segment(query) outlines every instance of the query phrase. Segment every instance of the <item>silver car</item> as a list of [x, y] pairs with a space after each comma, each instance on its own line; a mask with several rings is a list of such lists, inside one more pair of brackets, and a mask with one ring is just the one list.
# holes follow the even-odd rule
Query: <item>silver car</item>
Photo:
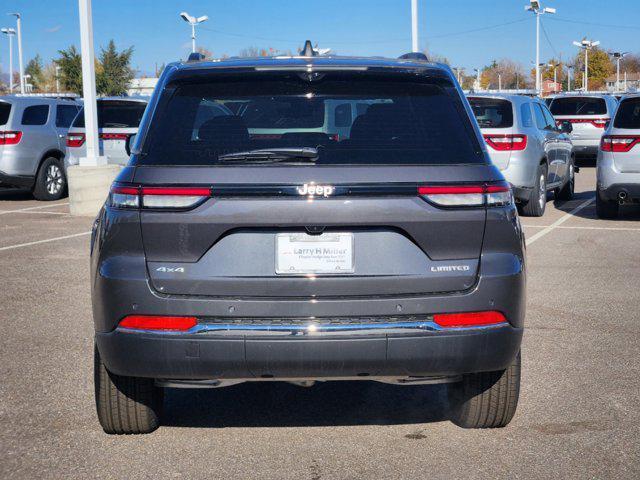
[[12, 95], [0, 97], [0, 187], [17, 187], [30, 189], [37, 200], [56, 200], [65, 195], [67, 186], [65, 174], [63, 170], [63, 161], [65, 154], [65, 140], [68, 129], [81, 106], [72, 98], [49, 98], [41, 96]]
[[574, 146], [575, 155], [581, 157], [596, 158], [601, 137], [608, 121], [613, 118], [618, 102], [614, 96], [603, 94], [572, 94], [568, 93], [554, 97], [550, 105], [550, 109], [559, 125], [567, 121], [571, 122], [573, 130], [570, 136]]
[[[100, 156], [107, 156], [107, 163], [125, 165], [128, 161], [127, 145], [131, 137], [137, 133], [139, 124], [148, 103], [149, 97], [106, 97], [97, 100], [97, 110]], [[72, 165], [78, 165], [80, 158], [86, 156], [84, 110], [81, 110], [68, 132], [66, 142], [65, 169]]]
[[565, 200], [573, 197], [575, 170], [571, 141], [569, 135], [572, 124], [566, 123], [559, 128], [544, 102], [537, 98], [517, 95], [498, 94], [474, 95], [468, 97], [471, 106], [484, 138], [492, 160], [512, 186], [513, 193], [520, 207], [521, 214], [528, 216], [542, 216], [545, 212], [548, 191], [553, 190], [557, 198]]
[[640, 94], [634, 94], [622, 98], [614, 118], [607, 128], [602, 138], [597, 160], [597, 184], [596, 205], [597, 215], [601, 218], [613, 218], [617, 216], [620, 204], [640, 203]]

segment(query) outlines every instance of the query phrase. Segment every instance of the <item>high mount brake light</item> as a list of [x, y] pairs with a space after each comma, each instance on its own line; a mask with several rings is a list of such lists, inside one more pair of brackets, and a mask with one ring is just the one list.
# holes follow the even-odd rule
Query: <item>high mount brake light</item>
[[525, 149], [527, 145], [527, 136], [518, 134], [484, 134], [483, 136], [488, 146], [497, 151], [520, 151]]
[[0, 145], [15, 145], [19, 143], [22, 137], [22, 131], [0, 131]]
[[177, 209], [186, 209], [195, 207], [211, 196], [211, 189], [207, 187], [136, 187], [115, 185], [111, 188], [109, 200], [109, 205], [113, 207], [122, 208]]
[[168, 331], [186, 331], [197, 325], [197, 319], [193, 317], [167, 316], [135, 315], [131, 315], [122, 319], [118, 326], [125, 329], [149, 330]]
[[75, 148], [80, 147], [84, 144], [85, 140], [85, 134], [83, 133], [68, 133], [66, 139], [66, 145], [69, 147]]
[[601, 140], [601, 150], [607, 152], [628, 152], [637, 145], [640, 144], [640, 135], [604, 135]]
[[510, 186], [505, 182], [495, 184], [457, 185], [442, 185], [424, 186], [418, 187], [418, 193], [423, 199], [437, 206], [446, 207], [481, 207], [485, 206], [492, 207], [509, 205], [513, 203], [513, 199]]
[[486, 326], [502, 324], [507, 322], [506, 318], [501, 312], [495, 311], [484, 311], [480, 312], [453, 313], [445, 314], [435, 314], [433, 317], [434, 322], [440, 326], [446, 328], [456, 328], [480, 326]]

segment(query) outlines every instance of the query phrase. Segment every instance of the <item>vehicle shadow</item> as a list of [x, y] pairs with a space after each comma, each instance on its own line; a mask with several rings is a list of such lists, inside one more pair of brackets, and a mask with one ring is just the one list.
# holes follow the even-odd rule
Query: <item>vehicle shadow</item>
[[437, 422], [448, 419], [448, 405], [445, 385], [393, 385], [364, 381], [339, 381], [335, 382], [318, 382], [313, 387], [307, 388], [279, 382], [253, 382], [217, 389], [165, 389], [165, 397], [163, 426], [194, 427], [198, 428], [324, 426], [377, 425], [410, 424]]
[[17, 201], [26, 200], [34, 200], [32, 193], [28, 190], [15, 189], [11, 188], [0, 188], [0, 201], [5, 200]]

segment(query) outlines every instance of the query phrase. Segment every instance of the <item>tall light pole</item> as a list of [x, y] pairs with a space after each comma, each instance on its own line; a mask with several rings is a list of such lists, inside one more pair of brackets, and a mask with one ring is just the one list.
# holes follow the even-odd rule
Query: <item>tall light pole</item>
[[536, 67], [536, 90], [539, 94], [541, 81], [540, 80], [540, 20], [540, 16], [547, 13], [552, 14], [556, 13], [556, 8], [542, 8], [539, 0], [530, 0], [530, 5], [525, 6], [525, 11], [530, 11], [534, 13], [536, 17], [536, 61], [535, 59]]
[[24, 74], [23, 65], [22, 47], [21, 24], [21, 13], [9, 13], [8, 15], [16, 17], [17, 30], [18, 44], [18, 52], [19, 68], [20, 90], [23, 95], [25, 92]]
[[590, 41], [585, 38], [580, 42], [574, 41], [572, 44], [584, 50], [585, 54], [584, 77], [583, 86], [584, 92], [588, 92], [588, 51], [595, 47], [601, 43], [598, 41]]
[[621, 60], [630, 52], [608, 52], [610, 56], [614, 58], [616, 61], [616, 91], [620, 91], [620, 64]]
[[502, 74], [498, 73], [498, 90], [502, 91], [502, 86], [501, 75]]
[[7, 34], [9, 41], [9, 90], [11, 94], [13, 91], [13, 45], [12, 47], [13, 41], [13, 37], [16, 33], [15, 29], [11, 28], [5, 28], [7, 27], [1, 29], [2, 33]]
[[192, 16], [185, 12], [181, 12], [180, 17], [191, 26], [192, 53], [196, 53], [196, 41], [195, 26], [206, 21], [209, 17], [206, 15], [202, 16], [195, 18], [197, 17]]
[[412, 29], [412, 52], [419, 52], [418, 41], [418, 5], [417, 0], [411, 0]]
[[574, 67], [570, 65], [567, 65], [568, 82], [567, 87], [567, 91], [570, 92], [571, 90], [571, 79], [572, 71]]
[[476, 82], [477, 84], [477, 89], [480, 90], [481, 90], [481, 69], [475, 68], [474, 71], [476, 72], [477, 78]]
[[55, 66], [56, 87], [56, 92], [59, 93], [60, 93], [60, 81], [59, 83], [60, 75], [60, 70], [63, 68], [58, 65]]

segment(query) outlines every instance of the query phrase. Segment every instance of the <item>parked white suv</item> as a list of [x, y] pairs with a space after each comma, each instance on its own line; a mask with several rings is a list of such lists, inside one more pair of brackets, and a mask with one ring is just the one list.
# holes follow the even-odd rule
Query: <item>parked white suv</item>
[[608, 126], [602, 138], [597, 161], [597, 190], [596, 199], [597, 215], [601, 218], [614, 218], [618, 215], [619, 205], [640, 202], [640, 94], [634, 94], [622, 98], [613, 120]]

